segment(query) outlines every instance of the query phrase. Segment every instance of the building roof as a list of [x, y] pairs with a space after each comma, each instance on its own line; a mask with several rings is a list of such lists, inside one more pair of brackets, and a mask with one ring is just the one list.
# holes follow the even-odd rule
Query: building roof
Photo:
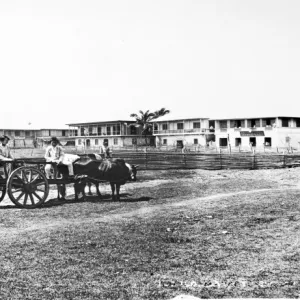
[[133, 120], [111, 120], [109, 121], [103, 121], [89, 122], [73, 123], [66, 124], [66, 125], [71, 126], [89, 125], [101, 124], [112, 123], [134, 123], [137, 121]]
[[161, 117], [157, 119], [152, 121], [154, 123], [166, 122], [171, 121], [169, 122], [174, 121], [181, 121], [198, 120], [207, 120], [210, 118], [202, 117], [192, 117], [194, 118], [188, 117], [187, 118], [181, 117], [171, 118], [168, 116], [164, 116], [162, 117]]
[[236, 118], [238, 117], [230, 118], [210, 118], [209, 120], [215, 121], [216, 120], [237, 120], [260, 119], [266, 119], [283, 118], [300, 118], [300, 116], [294, 117], [296, 116], [282, 116], [274, 115], [276, 116], [272, 115], [274, 116], [266, 116], [260, 117], [262, 116], [248, 117], [240, 117]]

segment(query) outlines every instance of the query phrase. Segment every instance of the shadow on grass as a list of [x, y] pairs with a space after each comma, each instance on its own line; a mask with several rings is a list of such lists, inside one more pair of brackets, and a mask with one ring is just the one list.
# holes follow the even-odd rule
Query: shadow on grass
[[96, 203], [100, 204], [109, 203], [114, 203], [121, 202], [125, 203], [138, 202], [149, 201], [153, 198], [149, 197], [144, 197], [134, 198], [130, 197], [131, 195], [132, 194], [125, 193], [124, 194], [120, 194], [120, 200], [112, 200], [112, 199], [111, 195], [104, 195], [100, 198], [97, 196], [89, 196], [87, 195], [85, 199], [81, 198], [79, 200], [71, 199], [60, 200], [55, 198], [53, 199], [48, 200], [47, 202], [43, 204], [42, 208], [47, 208], [57, 206], [72, 204], [77, 203]]

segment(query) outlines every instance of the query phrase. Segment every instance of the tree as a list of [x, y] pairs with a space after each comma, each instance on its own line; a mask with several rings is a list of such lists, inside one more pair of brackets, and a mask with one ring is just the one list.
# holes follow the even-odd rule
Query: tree
[[143, 135], [145, 139], [146, 145], [148, 145], [148, 143], [147, 136], [152, 135], [153, 131], [153, 123], [152, 121], [157, 119], [171, 112], [170, 111], [164, 108], [160, 108], [162, 109], [152, 112], [148, 110], [144, 112], [140, 110], [138, 115], [134, 113], [129, 116], [136, 119], [136, 124], [142, 127], [142, 135]]

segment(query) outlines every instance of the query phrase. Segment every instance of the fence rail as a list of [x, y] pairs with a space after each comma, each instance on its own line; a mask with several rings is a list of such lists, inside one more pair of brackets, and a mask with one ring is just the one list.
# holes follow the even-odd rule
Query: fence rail
[[[205, 169], [210, 170], [233, 169], [252, 169], [275, 168], [293, 167], [300, 166], [300, 154], [293, 154], [289, 153], [281, 154], [276, 153], [272, 154], [262, 153], [247, 153], [241, 152], [231, 153], [182, 153], [170, 152], [130, 151], [116, 151], [113, 155], [114, 158], [122, 158], [130, 163], [139, 165], [139, 169], [146, 170], [157, 170], [180, 169]], [[24, 150], [15, 152], [15, 158], [28, 157], [44, 157], [44, 149], [29, 149], [25, 153]], [[77, 152], [75, 148], [66, 150], [67, 153], [82, 154], [82, 152]], [[96, 151], [90, 150], [85, 153], [92, 153]]]

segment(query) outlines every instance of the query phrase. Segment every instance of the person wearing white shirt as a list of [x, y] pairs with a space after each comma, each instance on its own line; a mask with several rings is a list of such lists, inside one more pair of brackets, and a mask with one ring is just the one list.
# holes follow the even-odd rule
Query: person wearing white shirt
[[[5, 135], [0, 137], [0, 161], [13, 161], [14, 159], [13, 155], [11, 153], [10, 148], [8, 145], [8, 143], [10, 139], [8, 136]], [[10, 163], [5, 165], [6, 167], [7, 173], [10, 174], [12, 167]]]

